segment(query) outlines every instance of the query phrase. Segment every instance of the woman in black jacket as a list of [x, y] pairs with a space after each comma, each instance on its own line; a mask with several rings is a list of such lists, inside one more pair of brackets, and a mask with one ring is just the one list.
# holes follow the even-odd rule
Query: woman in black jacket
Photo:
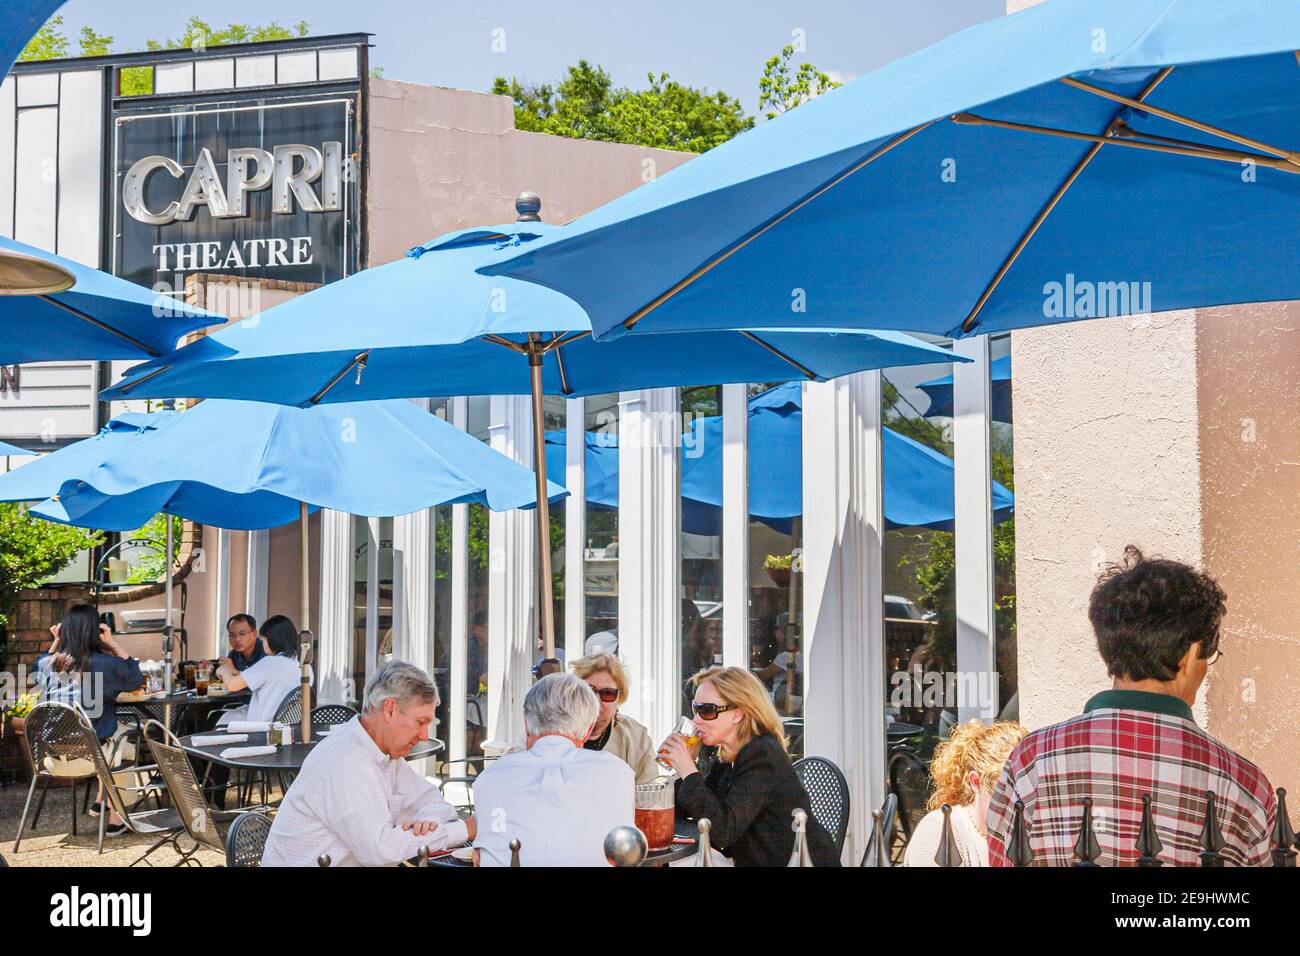
[[[78, 604], [69, 609], [62, 623], [51, 628], [53, 640], [48, 652], [36, 660], [38, 679], [41, 685], [41, 699], [59, 701], [76, 706], [86, 713], [102, 746], [106, 748], [117, 728], [115, 700], [118, 694], [135, 690], [145, 681], [138, 661], [125, 652], [114, 640], [108, 627], [100, 623], [96, 609], [89, 604]], [[106, 833], [112, 836], [126, 831], [124, 823], [113, 812]], [[102, 787], [91, 812], [99, 812], [103, 796]]]
[[718, 759], [705, 776], [698, 771], [681, 734], [671, 734], [659, 750], [680, 777], [676, 784], [676, 813], [679, 818], [711, 820], [711, 844], [739, 866], [786, 866], [793, 851], [792, 811], [797, 807], [807, 811], [807, 843], [815, 866], [839, 866], [832, 839], [812, 816], [809, 796], [797, 778], [786, 753], [782, 723], [762, 683], [747, 669], [730, 667], [705, 670], [693, 677], [695, 726], [704, 745], [718, 748]]

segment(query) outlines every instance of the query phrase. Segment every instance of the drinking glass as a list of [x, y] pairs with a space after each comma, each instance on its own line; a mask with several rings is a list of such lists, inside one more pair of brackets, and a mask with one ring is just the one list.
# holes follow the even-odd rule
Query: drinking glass
[[[694, 723], [690, 718], [683, 716], [678, 719], [673, 729], [673, 733], [679, 734], [685, 738], [687, 748], [693, 760], [698, 759], [700, 743], [700, 737]], [[671, 765], [664, 757], [660, 756], [655, 759], [665, 768], [671, 770]]]
[[654, 850], [671, 847], [674, 836], [675, 826], [674, 785], [671, 777], [663, 777], [656, 781], [635, 787], [635, 825], [645, 835], [649, 849]]

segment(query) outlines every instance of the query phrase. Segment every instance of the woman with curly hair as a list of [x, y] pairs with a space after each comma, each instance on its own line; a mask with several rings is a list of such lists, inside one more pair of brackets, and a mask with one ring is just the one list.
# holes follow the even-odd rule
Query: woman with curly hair
[[950, 806], [953, 837], [963, 867], [989, 867], [986, 820], [989, 803], [1003, 766], [1012, 750], [1028, 731], [1016, 722], [999, 722], [988, 725], [976, 720], [954, 727], [947, 739], [936, 748], [929, 768], [934, 788], [927, 803], [928, 813], [917, 826], [905, 850], [904, 865], [911, 867], [936, 866], [935, 857], [942, 838], [944, 805]]

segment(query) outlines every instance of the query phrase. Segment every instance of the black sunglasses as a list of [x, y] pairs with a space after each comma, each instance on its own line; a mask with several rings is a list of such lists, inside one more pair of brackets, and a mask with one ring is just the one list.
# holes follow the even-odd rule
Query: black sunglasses
[[602, 702], [609, 703], [618, 701], [620, 693], [619, 689], [615, 687], [598, 687], [588, 684], [591, 689], [598, 697]]
[[723, 705], [707, 702], [702, 703], [693, 701], [691, 705], [694, 713], [702, 720], [709, 721], [716, 719], [719, 714], [729, 710], [734, 709], [735, 705]]

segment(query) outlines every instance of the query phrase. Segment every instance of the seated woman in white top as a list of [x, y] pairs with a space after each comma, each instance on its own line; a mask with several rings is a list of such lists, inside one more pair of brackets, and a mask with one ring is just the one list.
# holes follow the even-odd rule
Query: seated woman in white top
[[281, 703], [290, 692], [299, 687], [301, 675], [301, 666], [298, 659], [300, 640], [298, 629], [286, 615], [276, 615], [267, 619], [260, 628], [260, 640], [267, 654], [241, 672], [225, 661], [217, 669], [226, 688], [231, 691], [252, 690], [252, 698], [248, 705], [226, 712], [218, 722], [221, 727], [233, 721], [271, 721]]
[[947, 739], [937, 746], [929, 768], [934, 788], [927, 804], [928, 813], [917, 826], [905, 850], [904, 867], [934, 867], [943, 832], [943, 805], [950, 805], [953, 838], [961, 861], [959, 865], [969, 867], [989, 867], [986, 822], [990, 799], [1009, 754], [1028, 731], [1016, 722], [998, 722], [987, 726], [976, 719], [954, 727]]

